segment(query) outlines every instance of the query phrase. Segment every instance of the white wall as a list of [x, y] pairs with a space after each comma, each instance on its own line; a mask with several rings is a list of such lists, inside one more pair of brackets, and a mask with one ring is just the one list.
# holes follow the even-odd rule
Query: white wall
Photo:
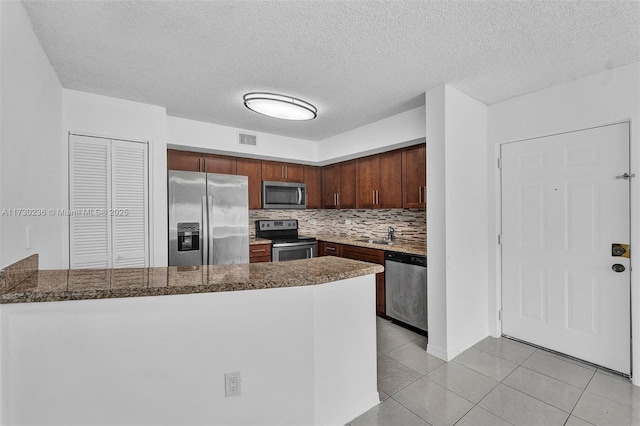
[[[310, 286], [244, 291], [117, 299], [0, 305], [2, 377], [1, 425], [159, 425], [279, 425], [344, 424], [377, 404], [375, 327], [375, 276], [369, 275], [336, 282]], [[224, 397], [224, 373], [241, 371], [241, 396]]]
[[448, 86], [433, 89], [426, 93], [427, 167], [427, 227], [428, 275], [429, 339], [428, 352], [445, 359], [449, 360], [487, 336], [487, 292], [488, 286], [486, 225], [488, 221], [487, 210], [488, 181], [486, 155], [487, 121], [487, 109], [485, 105]]
[[367, 155], [374, 154], [423, 142], [425, 137], [425, 107], [419, 107], [414, 109], [389, 117], [328, 138], [318, 142], [318, 156], [317, 161], [322, 165], [351, 159]]
[[[167, 141], [172, 148], [209, 152], [218, 154], [287, 161], [306, 164], [314, 164], [317, 160], [317, 144], [311, 141], [240, 129], [209, 123], [168, 116], [167, 121]], [[247, 146], [238, 144], [238, 132], [253, 134], [257, 136], [257, 147]]]
[[[68, 133], [72, 132], [113, 138], [149, 141], [150, 205], [150, 266], [167, 266], [167, 244], [168, 239], [167, 222], [167, 200], [166, 145], [167, 126], [166, 121], [166, 108], [77, 91], [63, 89], [63, 125], [64, 135], [62, 143], [66, 154], [68, 147]], [[65, 156], [64, 172], [65, 176], [65, 195], [68, 191], [68, 160]], [[68, 221], [64, 233], [68, 235]], [[68, 254], [66, 265], [62, 268], [68, 268]], [[66, 251], [68, 253], [68, 240]]]
[[[488, 147], [493, 159], [497, 158], [500, 144], [509, 142], [625, 121], [631, 121], [631, 172], [640, 177], [640, 63], [635, 63], [495, 104], [489, 107], [489, 130]], [[500, 304], [499, 252], [495, 240], [499, 227], [499, 174], [497, 168], [492, 164], [490, 175], [489, 226], [489, 255], [490, 277], [489, 308], [491, 335], [498, 336], [500, 331], [497, 315]], [[632, 273], [632, 300], [633, 364], [637, 370], [640, 365], [640, 278], [638, 273]], [[631, 182], [631, 247], [640, 247], [640, 198], [637, 178]], [[631, 250], [631, 263], [633, 271], [640, 271], [640, 250]], [[640, 374], [634, 374], [634, 383], [640, 385]]]
[[446, 234], [446, 187], [445, 162], [446, 158], [445, 141], [445, 87], [441, 86], [427, 91], [425, 97], [427, 169], [427, 193], [426, 197], [427, 223], [427, 255], [428, 259], [427, 274], [427, 292], [429, 340], [427, 350], [430, 353], [445, 360], [449, 359], [447, 348], [447, 300], [446, 251], [447, 247]]
[[[29, 208], [35, 209], [62, 208], [68, 206], [63, 190], [62, 164], [64, 153], [60, 144], [62, 108], [62, 89], [57, 77], [31, 28], [31, 24], [21, 3], [16, 1], [0, 1], [0, 52], [1, 62], [0, 97], [1, 101], [0, 136], [0, 209]], [[60, 248], [68, 238], [63, 229], [67, 219], [48, 214], [47, 216], [0, 216], [0, 225], [2, 232], [0, 240], [0, 268], [35, 253], [40, 253], [40, 265], [45, 268], [56, 268], [64, 264], [65, 254]], [[30, 228], [30, 248], [27, 247], [27, 228]]]

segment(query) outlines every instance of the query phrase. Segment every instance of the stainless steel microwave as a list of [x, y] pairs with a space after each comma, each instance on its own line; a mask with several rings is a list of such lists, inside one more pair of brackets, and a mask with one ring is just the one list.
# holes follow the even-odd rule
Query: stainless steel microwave
[[267, 209], [302, 209], [306, 208], [307, 202], [306, 183], [284, 182], [262, 181], [262, 208]]

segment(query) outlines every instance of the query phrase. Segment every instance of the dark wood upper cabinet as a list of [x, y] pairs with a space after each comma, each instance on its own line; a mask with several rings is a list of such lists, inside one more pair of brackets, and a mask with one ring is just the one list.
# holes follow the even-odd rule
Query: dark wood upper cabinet
[[174, 150], [167, 150], [167, 168], [170, 170], [190, 171], [197, 172], [201, 171], [202, 161], [202, 154], [193, 152]]
[[249, 209], [258, 209], [262, 208], [261, 203], [261, 186], [262, 177], [261, 173], [262, 171], [261, 160], [241, 158], [237, 158], [236, 173], [234, 174], [246, 176], [248, 177], [249, 200]]
[[201, 172], [244, 175], [249, 177], [249, 209], [261, 209], [262, 181], [301, 182], [307, 183], [307, 208], [426, 208], [426, 145], [422, 144], [380, 154], [320, 167], [281, 162], [240, 158], [227, 156], [167, 149], [167, 161], [168, 169]]
[[322, 168], [322, 178], [323, 208], [355, 208], [356, 204], [356, 160], [329, 165]]
[[236, 157], [214, 155], [210, 154], [203, 155], [204, 172], [210, 173], [231, 174], [236, 174]]
[[377, 207], [382, 208], [403, 208], [402, 187], [402, 154], [400, 150], [395, 150], [379, 155], [379, 178], [377, 198]]
[[236, 157], [218, 155], [176, 150], [167, 150], [167, 168], [170, 170], [177, 170], [214, 173], [229, 174], [236, 174]]
[[356, 160], [347, 161], [340, 164], [340, 189], [338, 199], [339, 208], [347, 209], [356, 207], [356, 167], [357, 165]]
[[314, 209], [318, 209], [322, 207], [322, 195], [321, 188], [322, 180], [320, 167], [310, 166], [303, 166], [304, 178], [304, 183], [306, 184], [307, 204], [307, 208]]
[[322, 208], [338, 208], [337, 194], [340, 192], [340, 164], [333, 164], [322, 167], [321, 175], [322, 177]]
[[426, 144], [422, 144], [403, 149], [402, 154], [403, 158], [402, 163], [403, 197], [403, 208], [426, 208]]
[[357, 160], [357, 208], [402, 208], [402, 180], [401, 176], [402, 168], [402, 156], [400, 150], [395, 150], [389, 152], [362, 158]]
[[303, 166], [298, 164], [269, 161], [262, 161], [262, 180], [267, 181], [296, 182], [302, 183], [304, 179], [304, 175]]
[[357, 208], [373, 208], [377, 206], [376, 199], [376, 190], [378, 189], [379, 177], [379, 167], [380, 161], [377, 155], [361, 158], [357, 160], [357, 185], [356, 204]]

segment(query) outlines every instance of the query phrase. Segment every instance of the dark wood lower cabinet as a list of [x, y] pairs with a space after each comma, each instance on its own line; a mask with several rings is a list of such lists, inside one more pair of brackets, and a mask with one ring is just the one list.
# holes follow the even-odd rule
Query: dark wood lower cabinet
[[384, 272], [376, 274], [376, 314], [382, 318], [386, 318], [386, 312], [385, 291], [386, 293], [385, 284], [385, 276]]
[[[322, 241], [319, 241], [318, 246], [319, 255], [322, 256], [330, 255], [335, 256], [384, 265], [384, 250], [380, 250], [363, 247], [335, 243]], [[376, 274], [376, 314], [381, 317], [386, 318], [385, 291], [385, 274], [384, 272]]]
[[249, 263], [270, 262], [271, 260], [271, 244], [255, 244], [249, 246]]
[[322, 241], [318, 241], [318, 256], [332, 256], [341, 257], [341, 244]]

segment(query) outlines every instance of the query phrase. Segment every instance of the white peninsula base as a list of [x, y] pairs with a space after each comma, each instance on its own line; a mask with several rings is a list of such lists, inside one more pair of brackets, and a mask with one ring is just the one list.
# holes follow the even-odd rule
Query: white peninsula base
[[[342, 425], [377, 404], [376, 371], [375, 275], [367, 275], [334, 282], [309, 286], [196, 294], [0, 305], [0, 418], [2, 425], [254, 425]], [[241, 371], [241, 396], [225, 398], [224, 373]]]

